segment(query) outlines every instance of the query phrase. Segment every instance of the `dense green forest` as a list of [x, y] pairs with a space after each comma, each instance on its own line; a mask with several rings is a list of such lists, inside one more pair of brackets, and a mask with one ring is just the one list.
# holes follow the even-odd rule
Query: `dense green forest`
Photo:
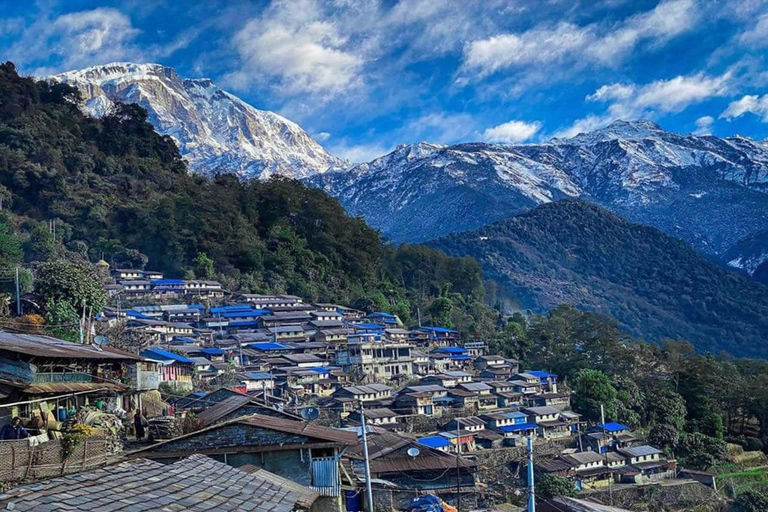
[[735, 355], [765, 357], [768, 353], [768, 287], [711, 263], [680, 241], [652, 228], [629, 222], [599, 207], [582, 201], [566, 200], [541, 206], [528, 213], [466, 233], [452, 235], [430, 244], [454, 256], [472, 256], [480, 261], [488, 278], [494, 280], [510, 294], [520, 300], [523, 308], [545, 311], [565, 302], [581, 309], [599, 311], [617, 319], [628, 332], [651, 341], [672, 338], [688, 339], [700, 351], [727, 351]]
[[484, 304], [482, 269], [470, 258], [452, 258], [424, 246], [389, 247], [362, 219], [348, 216], [334, 198], [289, 179], [243, 182], [228, 174], [209, 179], [189, 174], [172, 138], [156, 134], [141, 106], [121, 105], [101, 120], [82, 115], [77, 90], [63, 84], [50, 84], [19, 76], [11, 63], [0, 65], [0, 253], [3, 267], [62, 259], [91, 263], [103, 257], [114, 266], [152, 268], [173, 277], [217, 278], [231, 291], [297, 294], [308, 299], [352, 304], [367, 310], [385, 310], [397, 313], [408, 323], [420, 307], [424, 320], [451, 324], [479, 335], [494, 329], [494, 314]]

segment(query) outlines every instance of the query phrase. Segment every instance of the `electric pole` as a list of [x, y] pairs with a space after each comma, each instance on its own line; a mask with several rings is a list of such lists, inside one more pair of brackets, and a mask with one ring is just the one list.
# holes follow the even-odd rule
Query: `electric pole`
[[366, 493], [365, 500], [367, 512], [374, 512], [374, 508], [372, 491], [370, 465], [367, 438], [367, 427], [364, 412], [364, 406], [361, 400], [360, 405], [361, 433], [362, 433], [362, 445], [363, 449]]
[[[606, 429], [604, 407], [602, 403], [600, 406], [603, 435], [604, 450], [604, 454], [606, 470], [609, 471], [608, 452], [607, 427]], [[613, 506], [612, 489], [612, 475], [609, 475], [609, 502], [611, 506]]]
[[456, 504], [457, 512], [461, 512], [461, 506], [460, 467], [461, 438], [460, 434], [461, 422], [461, 418], [456, 418], [457, 427], [456, 430], [456, 475]]
[[17, 309], [17, 317], [20, 317], [22, 313], [22, 309], [20, 297], [20, 293], [19, 272], [19, 267], [16, 267], [15, 272], [15, 281]]
[[529, 493], [528, 506], [528, 512], [535, 512], [536, 508], [535, 499], [534, 474], [533, 455], [533, 432], [527, 437], [527, 453], [528, 465], [527, 469]]

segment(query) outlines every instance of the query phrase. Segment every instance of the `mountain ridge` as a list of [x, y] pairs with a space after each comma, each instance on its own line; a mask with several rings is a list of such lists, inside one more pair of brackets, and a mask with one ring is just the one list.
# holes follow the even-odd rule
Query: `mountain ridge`
[[526, 213], [467, 232], [452, 234], [428, 244], [452, 256], [472, 257], [480, 261], [487, 278], [495, 281], [511, 296], [519, 300], [521, 308], [545, 311], [566, 302], [582, 309], [598, 311], [616, 318], [628, 332], [652, 341], [659, 341], [665, 338], [688, 339], [701, 351], [727, 350], [734, 355], [765, 357], [768, 353], [763, 337], [768, 330], [768, 287], [712, 263], [682, 242], [654, 228], [630, 222], [600, 207], [582, 200], [570, 199], [541, 205]]
[[468, 142], [445, 147], [423, 143], [401, 147], [377, 159], [342, 170], [306, 178], [306, 182], [336, 196], [350, 213], [362, 216], [394, 241], [418, 242], [476, 228], [529, 210], [537, 205], [569, 197], [587, 199], [633, 221], [649, 224], [686, 241], [703, 253], [719, 259], [740, 241], [768, 227], [768, 144], [738, 136], [725, 138], [675, 134], [647, 121], [616, 121], [608, 127], [568, 139], [555, 139], [543, 143], [506, 145]]
[[116, 62], [53, 75], [47, 79], [68, 83], [76, 87], [83, 97], [85, 111], [97, 117], [105, 115], [117, 101], [139, 104], [148, 111], [150, 121], [161, 134], [173, 137], [192, 170], [208, 176], [226, 172], [233, 172], [242, 178], [256, 178], [265, 179], [277, 175], [300, 178], [347, 164], [329, 153], [297, 124], [273, 112], [256, 109], [239, 98], [219, 88], [208, 78], [182, 79], [173, 68], [157, 64], [141, 64], [126, 62]]

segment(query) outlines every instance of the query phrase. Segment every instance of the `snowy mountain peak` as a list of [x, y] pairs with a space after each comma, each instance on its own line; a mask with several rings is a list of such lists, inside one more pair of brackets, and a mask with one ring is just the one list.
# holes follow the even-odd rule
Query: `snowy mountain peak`
[[[350, 213], [361, 216], [396, 242], [422, 242], [454, 232], [470, 230], [561, 198], [578, 197], [599, 204], [629, 219], [654, 226], [684, 240], [708, 255], [721, 256], [740, 240], [757, 232], [768, 233], [768, 144], [749, 139], [675, 134], [649, 121], [617, 121], [604, 128], [574, 137], [536, 144], [498, 145], [472, 142], [447, 147], [423, 143], [399, 147], [391, 153], [343, 171], [314, 176], [306, 181], [337, 197]], [[758, 265], [768, 253], [762, 249], [751, 261]], [[738, 252], [730, 258], [736, 262], [747, 260]]]
[[574, 141], [588, 144], [613, 140], [640, 140], [663, 135], [667, 133], [659, 126], [651, 121], [643, 120], [634, 121], [616, 120], [607, 126], [587, 133], [581, 133], [570, 139], [557, 139], [557, 142], [571, 143]]
[[300, 178], [346, 166], [345, 162], [331, 155], [296, 124], [273, 112], [258, 110], [235, 96], [219, 88], [209, 78], [183, 79], [171, 68], [157, 64], [117, 62], [54, 75], [49, 79], [68, 83], [80, 89], [85, 102], [84, 107], [91, 115], [102, 116], [109, 112], [115, 101], [138, 104], [148, 110], [148, 119], [160, 133], [175, 138], [192, 171], [202, 174], [234, 173], [243, 178], [267, 179], [274, 174]]

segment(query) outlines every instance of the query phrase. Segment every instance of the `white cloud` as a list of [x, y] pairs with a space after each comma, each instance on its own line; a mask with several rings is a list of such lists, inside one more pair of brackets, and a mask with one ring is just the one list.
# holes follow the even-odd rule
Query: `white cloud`
[[714, 122], [714, 118], [711, 116], [701, 116], [696, 121], [696, 129], [693, 134], [700, 135], [711, 135], [712, 131], [712, 126]]
[[727, 72], [722, 75], [713, 77], [700, 73], [688, 76], [679, 76], [666, 80], [659, 80], [644, 85], [619, 83], [604, 85], [585, 99], [590, 102], [606, 103], [608, 107], [603, 114], [592, 115], [576, 120], [571, 126], [560, 129], [554, 136], [568, 137], [603, 127], [618, 119], [632, 120], [642, 118], [652, 118], [660, 115], [681, 112], [689, 106], [705, 101], [711, 98], [725, 96], [729, 91], [731, 73]]
[[690, 105], [700, 102], [712, 97], [722, 96], [728, 92], [730, 73], [714, 77], [700, 73], [690, 76], [680, 76], [667, 80], [660, 80], [641, 86], [634, 84], [614, 84], [603, 86], [587, 97], [587, 101], [611, 102], [609, 109], [616, 116], [637, 117], [647, 110], [665, 113], [680, 112]]
[[319, 142], [323, 142], [329, 139], [331, 135], [329, 132], [318, 132], [313, 135], [313, 138]]
[[729, 119], [740, 117], [747, 113], [751, 113], [760, 116], [764, 122], [768, 122], [768, 94], [762, 96], [754, 95], [746, 95], [739, 99], [730, 103], [726, 109], [719, 117]]
[[509, 143], [507, 144], [523, 142], [532, 138], [541, 128], [541, 122], [536, 122], [528, 123], [524, 121], [514, 120], [489, 128], [483, 131], [483, 139], [488, 142]]
[[426, 114], [411, 120], [398, 130], [399, 140], [408, 143], [420, 141], [428, 141], [441, 144], [448, 144], [467, 141], [472, 139], [476, 132], [476, 121], [471, 115], [462, 113], [452, 114], [440, 112]]
[[757, 22], [749, 29], [743, 32], [739, 35], [738, 40], [742, 45], [754, 48], [763, 48], [768, 46], [768, 14], [764, 14], [758, 18]]
[[502, 34], [470, 43], [466, 46], [464, 54], [464, 66], [466, 70], [481, 77], [514, 66], [549, 63], [561, 61], [583, 51], [589, 45], [594, 43], [595, 39], [590, 28], [582, 28], [569, 23], [561, 23], [551, 28], [538, 27], [520, 34]]
[[241, 60], [240, 68], [227, 76], [228, 82], [238, 89], [243, 89], [258, 83], [263, 83], [263, 77], [271, 77], [277, 80], [277, 86], [289, 94], [306, 93], [336, 94], [361, 83], [361, 69], [364, 63], [363, 57], [356, 53], [349, 36], [342, 31], [340, 25], [326, 16], [316, 0], [282, 0], [273, 2], [260, 18], [250, 20], [234, 35], [233, 42]]
[[679, 35], [692, 29], [698, 21], [696, 0], [668, 0], [658, 4], [653, 10], [630, 17], [617, 25], [611, 26], [596, 24], [581, 26], [564, 22], [554, 25], [540, 25], [521, 33], [504, 33], [470, 42], [465, 46], [463, 63], [458, 82], [465, 83], [494, 73], [501, 70], [537, 64], [541, 65], [567, 62], [578, 68], [585, 66], [614, 66], [632, 53], [641, 42], [646, 41], [653, 45], [660, 45]]
[[98, 8], [93, 10], [70, 13], [59, 16], [52, 20], [42, 19], [28, 27], [10, 51], [12, 58], [25, 67], [34, 66], [44, 62], [49, 63], [51, 56], [56, 64], [47, 64], [59, 69], [72, 69], [110, 61], [140, 58], [141, 52], [131, 42], [139, 34], [139, 30], [133, 27], [129, 18], [118, 10], [110, 8]]

